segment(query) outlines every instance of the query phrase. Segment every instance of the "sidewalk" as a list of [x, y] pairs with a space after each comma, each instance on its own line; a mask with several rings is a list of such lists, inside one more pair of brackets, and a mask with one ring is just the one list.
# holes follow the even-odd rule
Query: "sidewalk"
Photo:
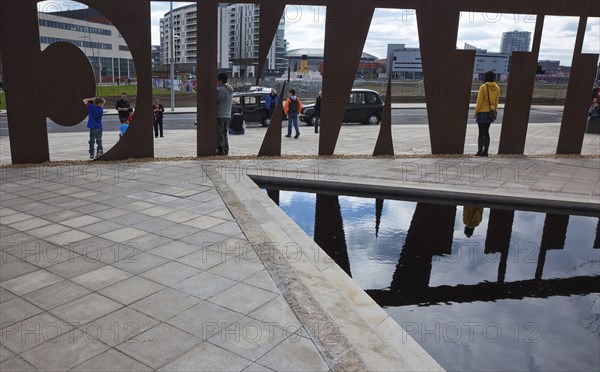
[[[286, 215], [256, 185], [247, 175], [292, 183], [326, 182], [335, 187], [352, 187], [373, 190], [382, 187], [476, 195], [559, 203], [600, 209], [600, 135], [585, 135], [583, 156], [554, 156], [559, 124], [530, 125], [526, 150], [531, 156], [513, 157], [430, 156], [428, 129], [422, 125], [393, 126], [397, 158], [370, 158], [379, 127], [344, 125], [334, 158], [317, 158], [318, 136], [303, 126], [298, 140], [282, 138], [284, 158], [255, 159], [266, 129], [251, 126], [245, 136], [231, 136], [232, 156], [228, 159], [195, 159], [195, 130], [166, 131], [165, 138], [156, 141], [156, 157], [186, 156], [190, 159], [110, 163], [86, 162], [86, 133], [49, 134], [52, 160], [83, 160], [53, 165], [0, 168], [2, 183], [0, 198], [1, 269], [0, 274], [0, 370], [211, 370], [220, 369], [244, 371], [293, 370], [441, 370], [440, 366], [382, 310]], [[476, 126], [467, 127], [466, 152], [475, 152]], [[0, 138], [0, 163], [10, 163], [8, 138]], [[499, 126], [492, 126], [492, 154], [497, 148]], [[117, 133], [104, 133], [107, 148], [115, 142]]]
[[[413, 109], [426, 109], [426, 103], [392, 103], [392, 110]], [[169, 107], [165, 107], [165, 115], [174, 114], [188, 114], [197, 112], [197, 107], [175, 107], [173, 112]], [[546, 109], [558, 110], [562, 111], [564, 107], [562, 106], [537, 106], [535, 105], [530, 108], [542, 108]], [[117, 115], [118, 113], [116, 109], [105, 109], [104, 114], [107, 115]], [[0, 110], [0, 116], [6, 116], [7, 113], [6, 110]], [[474, 109], [476, 104], [469, 104], [470, 109]], [[499, 104], [499, 109], [504, 109], [504, 104]]]

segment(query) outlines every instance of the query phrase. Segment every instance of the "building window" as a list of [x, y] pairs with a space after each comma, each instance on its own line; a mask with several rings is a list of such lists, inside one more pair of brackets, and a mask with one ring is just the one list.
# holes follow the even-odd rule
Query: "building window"
[[119, 50], [122, 51], [129, 51], [129, 50], [128, 46], [124, 45], [119, 45]]
[[87, 26], [65, 23], [63, 22], [51, 21], [47, 19], [40, 18], [38, 21], [39, 25], [45, 27], [62, 29], [90, 34], [95, 34], [107, 36], [112, 36], [112, 31], [110, 30]]

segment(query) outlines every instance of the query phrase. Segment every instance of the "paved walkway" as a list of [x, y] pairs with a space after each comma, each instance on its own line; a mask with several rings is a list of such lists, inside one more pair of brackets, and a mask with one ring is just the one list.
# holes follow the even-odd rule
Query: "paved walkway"
[[[547, 201], [599, 209], [600, 182], [599, 136], [586, 135], [583, 157], [553, 157], [558, 125], [531, 125], [526, 149], [534, 157], [423, 157], [429, 150], [426, 126], [394, 126], [395, 146], [404, 157], [381, 159], [357, 157], [315, 159], [302, 157], [271, 159], [186, 160], [121, 163], [73, 162], [55, 166], [1, 167], [0, 212], [1, 255], [0, 286], [0, 370], [254, 370], [429, 370], [442, 369], [319, 248], [312, 240], [263, 193], [247, 175], [294, 184], [320, 181], [341, 189], [348, 188], [429, 190], [517, 200], [524, 197], [542, 203]], [[377, 126], [344, 126], [337, 151], [345, 155], [369, 154], [374, 146]], [[85, 133], [49, 135], [52, 160], [86, 159]], [[156, 156], [189, 156], [195, 153], [194, 134], [189, 131], [166, 131], [166, 138], [156, 141]], [[233, 156], [257, 154], [265, 129], [249, 128], [246, 135], [231, 138]], [[283, 138], [284, 154], [315, 155], [318, 136], [305, 127], [299, 140]], [[7, 138], [0, 138], [0, 162], [10, 162]], [[474, 151], [475, 127], [468, 127], [466, 151]], [[498, 138], [498, 127], [492, 127], [492, 142]], [[112, 133], [104, 134], [108, 145]]]

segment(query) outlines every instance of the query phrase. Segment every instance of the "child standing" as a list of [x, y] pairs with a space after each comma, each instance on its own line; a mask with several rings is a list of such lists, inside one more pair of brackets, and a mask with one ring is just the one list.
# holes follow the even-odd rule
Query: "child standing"
[[94, 98], [88, 98], [83, 100], [83, 103], [87, 106], [88, 112], [88, 122], [87, 126], [90, 130], [89, 149], [90, 159], [94, 159], [94, 141], [97, 145], [96, 157], [103, 155], [102, 138], [103, 125], [102, 124], [103, 108], [105, 104], [105, 100], [99, 96]]

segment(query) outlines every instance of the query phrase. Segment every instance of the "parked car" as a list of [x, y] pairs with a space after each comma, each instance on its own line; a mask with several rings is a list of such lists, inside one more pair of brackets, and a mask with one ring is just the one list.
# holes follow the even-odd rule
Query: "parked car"
[[[356, 122], [366, 124], [370, 124], [374, 125], [380, 122], [383, 112], [384, 103], [380, 96], [376, 91], [364, 89], [353, 89], [351, 92], [343, 121], [345, 123], [352, 123]], [[311, 104], [304, 106], [299, 116], [300, 120], [307, 123], [309, 125], [314, 125], [316, 118], [314, 115], [314, 104]]]
[[260, 123], [266, 128], [270, 123], [270, 119], [267, 107], [266, 106], [266, 99], [270, 92], [270, 89], [269, 92], [265, 91], [248, 92], [240, 93], [233, 93], [232, 111], [232, 115], [241, 107], [243, 111], [244, 118], [247, 123]]

